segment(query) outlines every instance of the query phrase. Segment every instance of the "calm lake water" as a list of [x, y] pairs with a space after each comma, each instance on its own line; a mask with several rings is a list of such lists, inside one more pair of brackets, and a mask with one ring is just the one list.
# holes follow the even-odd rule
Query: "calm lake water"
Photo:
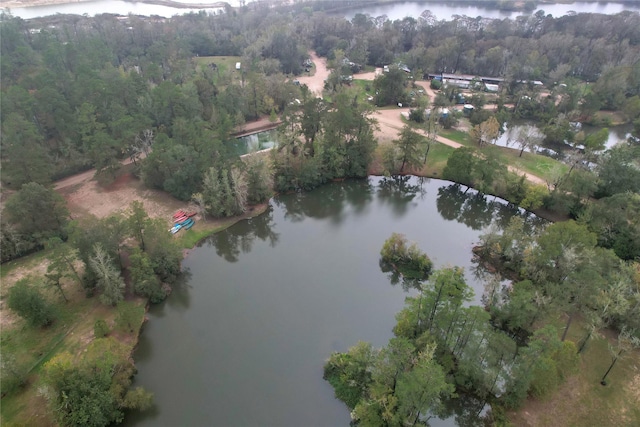
[[[143, 415], [133, 414], [125, 420], [128, 426], [348, 426], [350, 417], [347, 408], [334, 397], [332, 387], [321, 378], [324, 361], [334, 351], [344, 351], [361, 340], [383, 347], [391, 337], [396, 313], [402, 308], [406, 294], [399, 285], [393, 287], [378, 265], [380, 247], [392, 232], [404, 233], [432, 258], [437, 267], [456, 265], [464, 267], [468, 282], [475, 288], [478, 301], [484, 285], [475, 277], [471, 250], [482, 231], [492, 223], [505, 224], [518, 211], [508, 207], [503, 201], [478, 197], [474, 191], [438, 180], [372, 178], [327, 185], [309, 193], [284, 195], [272, 200], [268, 213], [240, 223], [202, 243], [189, 254], [183, 264], [188, 273], [186, 284], [175, 290], [165, 303], [151, 308], [135, 357], [139, 372], [134, 382], [155, 393], [156, 409]], [[453, 417], [445, 421], [433, 420], [432, 427], [456, 425]], [[527, 216], [532, 224], [543, 222], [532, 216]]]
[[[84, 14], [93, 15], [107, 13], [125, 15], [130, 14], [148, 16], [154, 15], [166, 17], [203, 10], [209, 13], [219, 13], [223, 10], [219, 8], [197, 9], [186, 9], [141, 3], [127, 2], [120, 0], [97, 0], [85, 2], [11, 9], [13, 15], [26, 19], [51, 15], [59, 13], [64, 14]], [[384, 15], [393, 20], [411, 16], [417, 18], [425, 10], [430, 10], [439, 20], [450, 19], [454, 15], [480, 16], [499, 19], [512, 18], [537, 12], [513, 11], [500, 11], [487, 8], [480, 6], [465, 5], [460, 2], [401, 2], [378, 6], [374, 5], [335, 13], [351, 20], [356, 13], [365, 13], [374, 17]], [[571, 11], [595, 13], [614, 14], [625, 10], [640, 11], [640, 3], [586, 2], [585, 1], [566, 4], [550, 4], [540, 5], [539, 9], [556, 17], [564, 15]], [[176, 0], [185, 3], [215, 4], [217, 0]], [[234, 7], [240, 6], [240, 0], [225, 0]], [[250, 4], [251, 0], [245, 1]]]
[[504, 11], [483, 7], [481, 1], [475, 3], [478, 5], [465, 4], [461, 2], [425, 2], [416, 1], [412, 2], [403, 2], [384, 5], [377, 5], [340, 12], [346, 19], [350, 20], [358, 13], [368, 14], [373, 17], [385, 15], [391, 20], [402, 19], [407, 16], [418, 18], [424, 10], [429, 10], [439, 20], [449, 20], [454, 15], [464, 15], [472, 17], [481, 16], [485, 18], [505, 19], [525, 15], [530, 15], [540, 10], [555, 17], [564, 16], [570, 12], [585, 13], [615, 14], [625, 10], [640, 11], [640, 4], [636, 3], [592, 2], [581, 2], [557, 4], [541, 4], [537, 9], [530, 12], [524, 11]]

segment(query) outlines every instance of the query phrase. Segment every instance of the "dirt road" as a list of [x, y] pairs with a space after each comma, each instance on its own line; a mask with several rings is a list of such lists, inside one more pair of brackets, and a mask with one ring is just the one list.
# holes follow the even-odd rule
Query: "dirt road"
[[305, 84], [309, 87], [310, 91], [318, 96], [322, 97], [322, 93], [325, 80], [329, 77], [329, 72], [327, 65], [326, 58], [321, 58], [313, 51], [308, 51], [309, 55], [315, 66], [315, 74], [312, 76], [302, 76], [297, 79], [301, 84]]

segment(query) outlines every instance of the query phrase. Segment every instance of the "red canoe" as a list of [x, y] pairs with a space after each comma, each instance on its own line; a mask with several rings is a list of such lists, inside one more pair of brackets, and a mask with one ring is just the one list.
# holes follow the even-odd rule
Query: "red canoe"
[[176, 212], [173, 216], [173, 218], [176, 218], [181, 217], [185, 215], [185, 212], [182, 210], [180, 210]]
[[188, 217], [184, 215], [180, 217], [174, 219], [174, 223], [179, 223], [184, 221], [189, 218]]

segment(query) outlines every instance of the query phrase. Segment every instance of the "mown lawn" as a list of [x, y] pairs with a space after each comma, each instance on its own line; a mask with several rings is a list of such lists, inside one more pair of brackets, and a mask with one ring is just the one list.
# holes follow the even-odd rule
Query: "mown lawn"
[[[524, 152], [521, 158], [519, 155], [520, 150], [504, 147], [490, 145], [479, 150], [485, 153], [491, 153], [507, 164], [539, 177], [546, 180], [551, 178], [556, 174], [566, 174], [569, 168], [566, 164], [546, 156], [532, 153]], [[472, 142], [468, 133], [460, 130], [450, 129], [452, 130], [442, 130], [439, 135], [469, 147], [477, 148], [476, 144]]]

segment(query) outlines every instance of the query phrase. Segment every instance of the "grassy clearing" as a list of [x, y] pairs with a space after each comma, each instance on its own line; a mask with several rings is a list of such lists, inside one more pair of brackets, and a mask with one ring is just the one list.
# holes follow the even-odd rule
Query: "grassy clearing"
[[[450, 155], [456, 149], [437, 142], [431, 145], [426, 164], [418, 171], [413, 172], [418, 176], [438, 178], [442, 176], [442, 172]], [[374, 153], [374, 158], [371, 166], [369, 170], [369, 174], [379, 176], [384, 174], [384, 168], [382, 165], [382, 146], [390, 143], [391, 142], [386, 142], [380, 144]]]
[[[532, 153], [524, 152], [521, 158], [519, 155], [520, 151], [515, 149], [490, 145], [479, 150], [485, 153], [491, 153], [507, 164], [515, 167], [523, 171], [537, 176], [544, 179], [551, 178], [554, 174], [559, 173], [564, 174], [568, 172], [569, 167], [565, 164], [552, 158]], [[469, 147], [477, 148], [476, 144], [472, 142], [468, 133], [458, 130], [442, 130], [439, 135]]]
[[197, 57], [193, 58], [197, 65], [201, 67], [207, 66], [210, 64], [215, 63], [218, 67], [221, 74], [230, 71], [235, 71], [235, 66], [236, 62], [241, 62], [241, 56], [207, 56], [205, 57]]
[[433, 177], [441, 177], [445, 166], [449, 157], [455, 149], [446, 145], [439, 143], [435, 143], [431, 145], [426, 164], [421, 171], [423, 175]]
[[374, 96], [373, 81], [354, 79], [352, 83], [352, 87], [357, 89], [358, 93], [358, 102], [370, 102], [366, 99], [370, 96]]
[[[609, 343], [615, 342], [615, 334], [611, 331], [606, 331], [601, 337], [591, 340], [582, 356], [578, 373], [571, 377], [554, 392], [542, 400], [530, 399], [517, 411], [508, 414], [510, 420], [514, 426], [578, 426], [582, 427], [619, 426], [640, 426], [640, 350], [635, 350], [618, 361], [607, 378], [608, 386], [601, 386], [600, 381], [612, 360], [608, 349]], [[576, 322], [571, 328], [568, 339], [578, 342], [585, 332], [582, 324]]]
[[[241, 73], [236, 71], [235, 66], [236, 62], [241, 62], [241, 56], [207, 56], [205, 57], [196, 57], [192, 58], [200, 69], [206, 68], [211, 64], [215, 63], [219, 69], [214, 74], [214, 79], [217, 83], [223, 76], [230, 75], [235, 80], [241, 80]], [[229, 83], [229, 81], [224, 79], [221, 81]]]
[[453, 129], [448, 129], [446, 130], [442, 130], [438, 133], [442, 136], [446, 138], [459, 143], [466, 146], [475, 147], [475, 144], [471, 140], [468, 133], [464, 131]]
[[[18, 270], [30, 271], [42, 263], [47, 258], [49, 251], [45, 250], [42, 250], [31, 254], [5, 263], [0, 266], [0, 278], [7, 279], [9, 275], [13, 274]], [[4, 297], [6, 288], [4, 285], [2, 288], [2, 294]]]

